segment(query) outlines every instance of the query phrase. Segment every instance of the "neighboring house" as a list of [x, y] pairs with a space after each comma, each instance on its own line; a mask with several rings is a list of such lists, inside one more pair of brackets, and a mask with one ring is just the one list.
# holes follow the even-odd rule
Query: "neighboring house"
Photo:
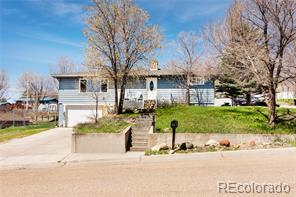
[[277, 99], [296, 99], [296, 89], [295, 84], [290, 83], [286, 82], [287, 83], [284, 83], [280, 85], [279, 86], [277, 90]]
[[39, 111], [57, 111], [58, 101], [58, 99], [53, 97], [45, 96], [41, 101], [40, 99], [40, 104], [38, 108]]
[[0, 102], [0, 111], [1, 111], [5, 110], [11, 106], [11, 103], [7, 102]]
[[[44, 98], [39, 101], [38, 111], [57, 111], [58, 101], [56, 97], [52, 96], [45, 96]], [[25, 108], [27, 102], [27, 98], [23, 97], [19, 98], [21, 99], [16, 100], [16, 104], [19, 105], [23, 106]], [[34, 100], [29, 98], [28, 101], [28, 105], [31, 110], [32, 106], [33, 108]]]
[[[167, 69], [161, 70], [154, 66], [149, 70], [141, 70], [136, 72], [130, 73], [129, 79], [126, 87], [125, 96], [124, 107], [129, 108], [136, 103], [138, 107], [143, 107], [144, 100], [155, 100], [159, 106], [162, 103], [184, 103], [186, 92], [184, 88], [182, 88], [180, 74]], [[91, 83], [85, 73], [73, 73], [71, 74], [57, 74], [51, 75], [59, 81], [59, 90], [58, 94], [59, 106], [59, 126], [72, 127], [81, 122], [88, 122], [94, 116], [96, 100], [87, 84]], [[214, 83], [211, 81], [204, 81], [192, 84], [190, 92], [191, 92], [191, 104], [196, 105], [214, 105]], [[111, 80], [102, 77], [100, 86], [97, 91], [98, 93], [99, 117], [102, 117], [108, 109], [112, 109], [114, 105], [114, 86]]]

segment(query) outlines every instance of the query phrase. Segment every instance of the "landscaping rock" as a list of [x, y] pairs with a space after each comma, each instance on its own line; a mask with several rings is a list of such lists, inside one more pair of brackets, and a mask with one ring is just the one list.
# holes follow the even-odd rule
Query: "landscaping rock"
[[154, 151], [159, 151], [160, 149], [159, 145], [156, 145], [152, 147], [151, 150]]
[[150, 149], [153, 151], [156, 151], [165, 150], [169, 149], [168, 145], [165, 143], [163, 143], [159, 145], [156, 145]]
[[256, 142], [253, 140], [249, 142], [249, 146], [256, 146]]
[[221, 146], [230, 147], [230, 141], [226, 139], [222, 139], [224, 140], [220, 140], [219, 143]]
[[177, 151], [174, 150], [171, 150], [170, 149], [169, 154], [173, 154]]
[[213, 146], [214, 147], [219, 145], [220, 144], [216, 141], [211, 139], [208, 141], [207, 142], [205, 145], [206, 146]]
[[273, 145], [276, 146], [283, 146], [283, 143], [278, 141], [276, 142], [274, 142]]
[[180, 145], [180, 150], [185, 150], [194, 148], [193, 144], [189, 142], [185, 142]]
[[237, 145], [233, 145], [234, 150], [235, 149], [239, 149], [241, 145], [239, 144], [235, 144]]
[[188, 142], [186, 142], [186, 148], [189, 149], [193, 149], [194, 147], [194, 145], [192, 143]]
[[163, 143], [159, 145], [159, 150], [165, 150], [169, 149], [169, 146], [165, 143]]

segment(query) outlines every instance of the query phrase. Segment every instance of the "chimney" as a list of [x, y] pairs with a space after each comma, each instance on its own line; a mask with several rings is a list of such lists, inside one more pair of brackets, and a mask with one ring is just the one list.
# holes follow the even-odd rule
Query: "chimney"
[[158, 70], [158, 61], [156, 60], [151, 60], [150, 65], [150, 70]]

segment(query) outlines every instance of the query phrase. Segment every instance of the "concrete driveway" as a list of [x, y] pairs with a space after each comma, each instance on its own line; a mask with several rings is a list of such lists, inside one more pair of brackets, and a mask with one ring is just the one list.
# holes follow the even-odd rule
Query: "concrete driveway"
[[15, 139], [4, 143], [0, 143], [0, 167], [10, 166], [17, 166], [27, 164], [32, 164], [36, 165], [57, 162], [63, 160], [66, 156], [70, 154], [71, 150], [71, 138], [72, 128], [55, 128], [37, 134], [22, 138]]

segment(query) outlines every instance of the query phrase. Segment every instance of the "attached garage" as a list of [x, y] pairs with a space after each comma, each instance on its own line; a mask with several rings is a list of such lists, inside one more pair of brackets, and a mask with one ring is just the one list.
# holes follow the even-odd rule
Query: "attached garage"
[[[96, 111], [95, 108], [95, 106], [91, 105], [67, 105], [66, 108], [66, 127], [73, 127], [79, 123], [83, 123], [90, 122], [94, 119]], [[100, 105], [98, 108], [98, 117], [102, 117], [102, 108]]]

